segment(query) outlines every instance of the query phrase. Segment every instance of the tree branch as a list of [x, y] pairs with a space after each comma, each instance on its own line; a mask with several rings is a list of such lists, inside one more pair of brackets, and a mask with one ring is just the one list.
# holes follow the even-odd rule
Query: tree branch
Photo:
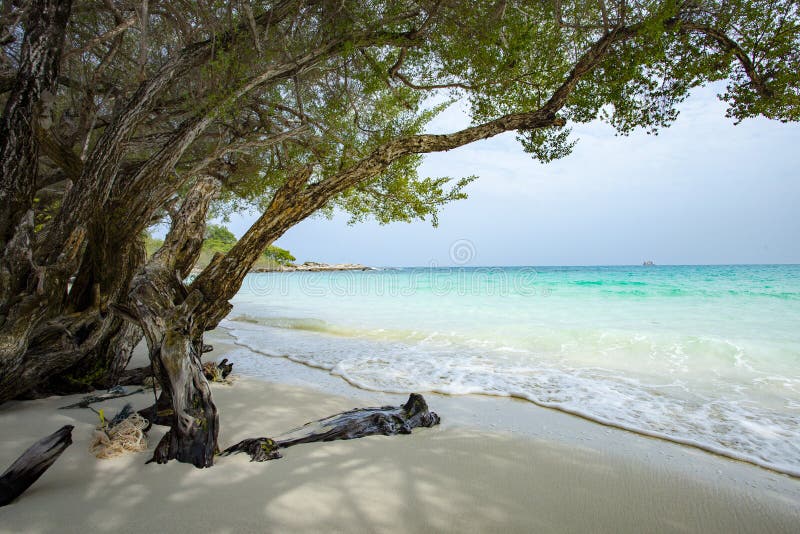
[[559, 86], [545, 105], [533, 112], [512, 114], [449, 134], [435, 135], [427, 134], [412, 136], [387, 142], [348, 169], [299, 190], [297, 184], [306, 184], [311, 168], [302, 169], [275, 194], [268, 208], [226, 255], [209, 264], [190, 286], [203, 292], [207, 327], [211, 328], [227, 311], [222, 305], [235, 294], [253, 262], [264, 249], [291, 227], [327, 204], [332, 198], [359, 183], [373, 178], [386, 170], [391, 164], [404, 156], [450, 150], [482, 139], [486, 139], [507, 131], [536, 129], [564, 125], [564, 120], [555, 114], [565, 105], [569, 95], [581, 79], [605, 58], [610, 47], [616, 42], [632, 37], [640, 30], [638, 26], [612, 30], [589, 48], [577, 62], [564, 82]]
[[132, 17], [119, 24], [114, 28], [90, 40], [81, 47], [72, 49], [66, 52], [63, 57], [64, 60], [68, 59], [74, 56], [82, 54], [86, 52], [99, 44], [112, 39], [117, 36], [123, 33], [137, 22], [137, 17]]
[[758, 73], [754, 64], [738, 43], [721, 30], [705, 25], [688, 22], [682, 22], [676, 21], [679, 31], [700, 33], [707, 36], [716, 41], [723, 51], [732, 53], [739, 62], [750, 80], [752, 86], [759, 96], [766, 98], [771, 98], [774, 94]]

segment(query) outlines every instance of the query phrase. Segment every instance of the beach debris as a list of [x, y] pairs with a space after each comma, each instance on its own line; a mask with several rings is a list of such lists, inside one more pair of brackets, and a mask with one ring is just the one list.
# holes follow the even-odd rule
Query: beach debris
[[82, 400], [73, 404], [61, 407], [60, 409], [87, 408], [92, 404], [118, 398], [121, 398], [144, 392], [145, 390], [141, 388], [133, 391], [127, 391], [121, 386], [116, 386], [111, 388], [104, 394], [84, 396]]
[[230, 383], [228, 377], [232, 371], [233, 363], [228, 363], [227, 357], [218, 363], [211, 361], [203, 363], [203, 374], [209, 381], [221, 383]]
[[23, 453], [0, 477], [0, 506], [4, 506], [10, 503], [31, 486], [58, 458], [65, 449], [72, 443], [71, 434], [74, 427], [70, 425], [66, 425], [55, 432], [36, 442]]
[[422, 395], [413, 392], [405, 404], [399, 407], [387, 406], [376, 408], [367, 408], [355, 409], [312, 422], [274, 438], [256, 438], [246, 439], [226, 449], [219, 455], [226, 456], [242, 452], [249, 454], [252, 461], [263, 461], [280, 458], [279, 448], [286, 448], [303, 443], [355, 439], [372, 435], [385, 435], [410, 434], [415, 427], [431, 427], [440, 424], [440, 417], [434, 412], [429, 411], [427, 403]]
[[108, 422], [102, 410], [97, 411], [100, 420], [90, 444], [90, 450], [97, 458], [104, 459], [115, 458], [133, 452], [140, 452], [147, 449], [146, 431], [150, 425], [147, 419], [135, 412], [130, 404], [126, 404], [120, 412]]

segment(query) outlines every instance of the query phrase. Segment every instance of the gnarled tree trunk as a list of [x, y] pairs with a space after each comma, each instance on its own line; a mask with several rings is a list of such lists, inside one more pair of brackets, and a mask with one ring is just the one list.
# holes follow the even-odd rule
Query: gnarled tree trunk
[[131, 308], [119, 306], [116, 310], [139, 324], [143, 330], [155, 376], [163, 388], [159, 405], [170, 404], [172, 408], [166, 413], [155, 406], [157, 419], [168, 418], [170, 429], [156, 448], [152, 460], [161, 463], [174, 459], [201, 467], [211, 467], [217, 448], [218, 424], [217, 409], [213, 402], [209, 385], [203, 373], [201, 359], [203, 326], [194, 321], [196, 308], [202, 301], [202, 293], [187, 290], [183, 282], [197, 258], [202, 243], [205, 227], [205, 219], [209, 203], [219, 190], [219, 182], [209, 178], [199, 179], [187, 195], [162, 247], [134, 279], [131, 285]]
[[[34, 238], [33, 199], [38, 171], [38, 146], [36, 129], [50, 127], [50, 109], [55, 95], [61, 52], [71, 8], [71, 0], [36, 0], [31, 6], [21, 49], [20, 64], [0, 122], [0, 239], [0, 375], [0, 402], [13, 396], [19, 368], [32, 330], [47, 313], [47, 298], [60, 292], [51, 280], [53, 273], [34, 264], [32, 256]], [[81, 248], [82, 232], [74, 227], [67, 232], [62, 247]], [[75, 258], [73, 251], [62, 250], [57, 256], [59, 267], [70, 269]]]
[[24, 214], [32, 208], [38, 165], [38, 144], [35, 131], [37, 127], [50, 127], [49, 109], [55, 97], [57, 79], [67, 23], [71, 9], [71, 0], [34, 0], [30, 8], [22, 47], [19, 67], [11, 92], [8, 97], [0, 124], [0, 207], [0, 249], [10, 240]]

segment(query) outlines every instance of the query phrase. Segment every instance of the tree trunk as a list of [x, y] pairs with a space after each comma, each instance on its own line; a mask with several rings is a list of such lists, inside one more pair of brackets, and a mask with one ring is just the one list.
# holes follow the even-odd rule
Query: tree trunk
[[136, 347], [143, 337], [140, 327], [110, 313], [103, 316], [92, 312], [90, 319], [77, 328], [68, 330], [74, 333], [70, 339], [62, 329], [59, 339], [33, 339], [24, 357], [33, 362], [39, 361], [41, 366], [26, 365], [27, 375], [36, 383], [17, 397], [28, 399], [88, 392], [97, 389], [106, 389], [117, 384]]
[[49, 109], [55, 97], [59, 66], [67, 22], [71, 12], [71, 0], [34, 0], [30, 8], [21, 50], [20, 64], [12, 90], [8, 97], [0, 125], [0, 205], [4, 207], [0, 212], [0, 248], [4, 247], [14, 234], [20, 220], [32, 207], [38, 164], [38, 145], [35, 131], [37, 127], [49, 128]]
[[[33, 198], [38, 168], [38, 155], [37, 128], [49, 128], [50, 110], [55, 93], [60, 57], [71, 8], [71, 0], [36, 0], [30, 8], [21, 50], [19, 67], [11, 92], [8, 96], [0, 125], [0, 241], [0, 383], [0, 403], [13, 395], [14, 387], [29, 337], [34, 328], [47, 314], [45, 301], [50, 291], [59, 292], [50, 281], [50, 275], [32, 263], [32, 250], [34, 238]], [[74, 252], [63, 250], [72, 245], [79, 249], [83, 240], [79, 238], [80, 230], [73, 228], [66, 232], [59, 259]]]
[[210, 467], [213, 463], [213, 457], [217, 449], [218, 421], [217, 411], [212, 399], [209, 385], [204, 375], [201, 362], [202, 346], [202, 332], [198, 332], [192, 321], [193, 313], [202, 298], [198, 291], [187, 295], [181, 280], [157, 265], [150, 266], [134, 282], [134, 291], [132, 297], [134, 308], [130, 313], [142, 327], [148, 344], [149, 352], [156, 378], [162, 387], [162, 402], [169, 400], [171, 404], [171, 413], [163, 414], [170, 418], [170, 428], [157, 447], [151, 461], [165, 463], [172, 459], [193, 464], [198, 467]]
[[[150, 461], [165, 463], [173, 459], [194, 465], [200, 468], [212, 466], [214, 455], [217, 451], [217, 444], [219, 423], [216, 407], [213, 402], [209, 385], [203, 373], [200, 357], [201, 340], [193, 341], [175, 328], [165, 333], [163, 343], [158, 351], [157, 364], [154, 365], [157, 378], [162, 385], [162, 395], [171, 400], [172, 406], [170, 429], [158, 444]], [[177, 319], [169, 322], [178, 326], [181, 322]]]
[[72, 443], [71, 434], [74, 427], [70, 425], [66, 425], [54, 433], [38, 441], [23, 453], [0, 477], [0, 506], [4, 506], [10, 503], [31, 486], [58, 458], [65, 449]]
[[189, 292], [182, 282], [199, 254], [205, 229], [205, 219], [210, 201], [219, 192], [219, 184], [215, 179], [205, 178], [199, 180], [188, 193], [162, 247], [132, 281], [130, 295], [131, 307], [117, 306], [117, 312], [140, 324], [146, 339], [155, 376], [162, 388], [160, 406], [169, 401], [172, 413], [165, 413], [155, 406], [156, 418], [160, 418], [159, 414], [169, 418], [170, 429], [157, 446], [151, 461], [163, 463], [173, 459], [200, 467], [210, 467], [217, 449], [218, 423], [217, 410], [213, 402], [209, 385], [203, 373], [201, 358], [204, 347], [202, 340], [203, 327], [195, 321], [195, 311], [204, 299], [199, 291]]
[[[6, 323], [0, 331], [0, 361], [0, 402], [13, 398], [34, 398], [56, 394], [78, 393], [111, 386], [128, 363], [135, 347], [142, 338], [141, 329], [110, 312], [108, 305], [113, 302], [126, 302], [130, 283], [136, 272], [144, 265], [145, 253], [143, 243], [135, 242], [117, 249], [117, 256], [104, 267], [88, 262], [82, 247], [65, 244], [64, 251], [71, 251], [69, 260], [61, 267], [38, 268], [45, 283], [40, 287], [26, 288], [15, 298], [20, 302], [9, 310]], [[65, 273], [74, 272], [81, 255], [84, 261], [79, 276], [73, 283], [70, 291], [59, 283]], [[75, 296], [83, 290], [84, 296]], [[99, 282], [96, 276], [103, 276]]]
[[[37, 385], [49, 373], [58, 372], [72, 362], [51, 351], [43, 351], [39, 358], [28, 355], [31, 339], [42, 325], [49, 315], [58, 312], [65, 297], [66, 289], [60, 282], [68, 272], [74, 272], [78, 258], [82, 252], [86, 234], [82, 228], [76, 228], [68, 241], [63, 246], [62, 253], [54, 265], [43, 267], [33, 265], [30, 261], [30, 249], [25, 232], [18, 233], [6, 247], [5, 258], [12, 256], [25, 259], [33, 268], [31, 279], [23, 278], [27, 284], [20, 292], [12, 295], [8, 300], [8, 307], [0, 317], [2, 324], [0, 328], [0, 403], [13, 398]], [[75, 325], [81, 332], [80, 325], [92, 320], [91, 314], [73, 314], [62, 317], [64, 324]], [[10, 272], [0, 266], [0, 278], [7, 289], [5, 282], [20, 272]], [[29, 212], [23, 219], [25, 225], [33, 225], [33, 213]], [[62, 328], [53, 335], [57, 336], [72, 335], [71, 331]]]

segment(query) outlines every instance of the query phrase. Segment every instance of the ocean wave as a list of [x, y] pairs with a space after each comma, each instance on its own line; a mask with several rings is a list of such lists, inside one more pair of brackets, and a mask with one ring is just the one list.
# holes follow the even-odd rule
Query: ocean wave
[[[280, 357], [325, 370], [362, 389], [399, 393], [427, 391], [451, 395], [474, 394], [515, 397], [608, 425], [694, 447], [800, 477], [800, 401], [797, 397], [798, 378], [773, 373], [757, 375], [744, 347], [726, 340], [686, 336], [672, 345], [669, 353], [646, 335], [625, 333], [590, 334], [579, 332], [553, 334], [548, 344], [574, 356], [582, 336], [595, 342], [592, 352], [616, 355], [605, 359], [593, 356], [581, 364], [580, 359], [543, 358], [517, 346], [491, 342], [481, 338], [443, 333], [368, 331], [337, 327], [319, 320], [274, 317], [268, 318], [237, 316], [222, 323], [240, 345], [260, 354]], [[664, 372], [632, 373], [629, 368], [620, 372], [618, 354], [627, 350], [635, 355], [650, 354], [648, 365]], [[692, 380], [702, 364], [710, 371], [703, 377], [704, 384]], [[768, 397], [777, 388], [784, 388], [785, 396]], [[764, 394], [766, 401], [759, 402], [759, 394]], [[336, 331], [347, 333], [337, 337]]]

